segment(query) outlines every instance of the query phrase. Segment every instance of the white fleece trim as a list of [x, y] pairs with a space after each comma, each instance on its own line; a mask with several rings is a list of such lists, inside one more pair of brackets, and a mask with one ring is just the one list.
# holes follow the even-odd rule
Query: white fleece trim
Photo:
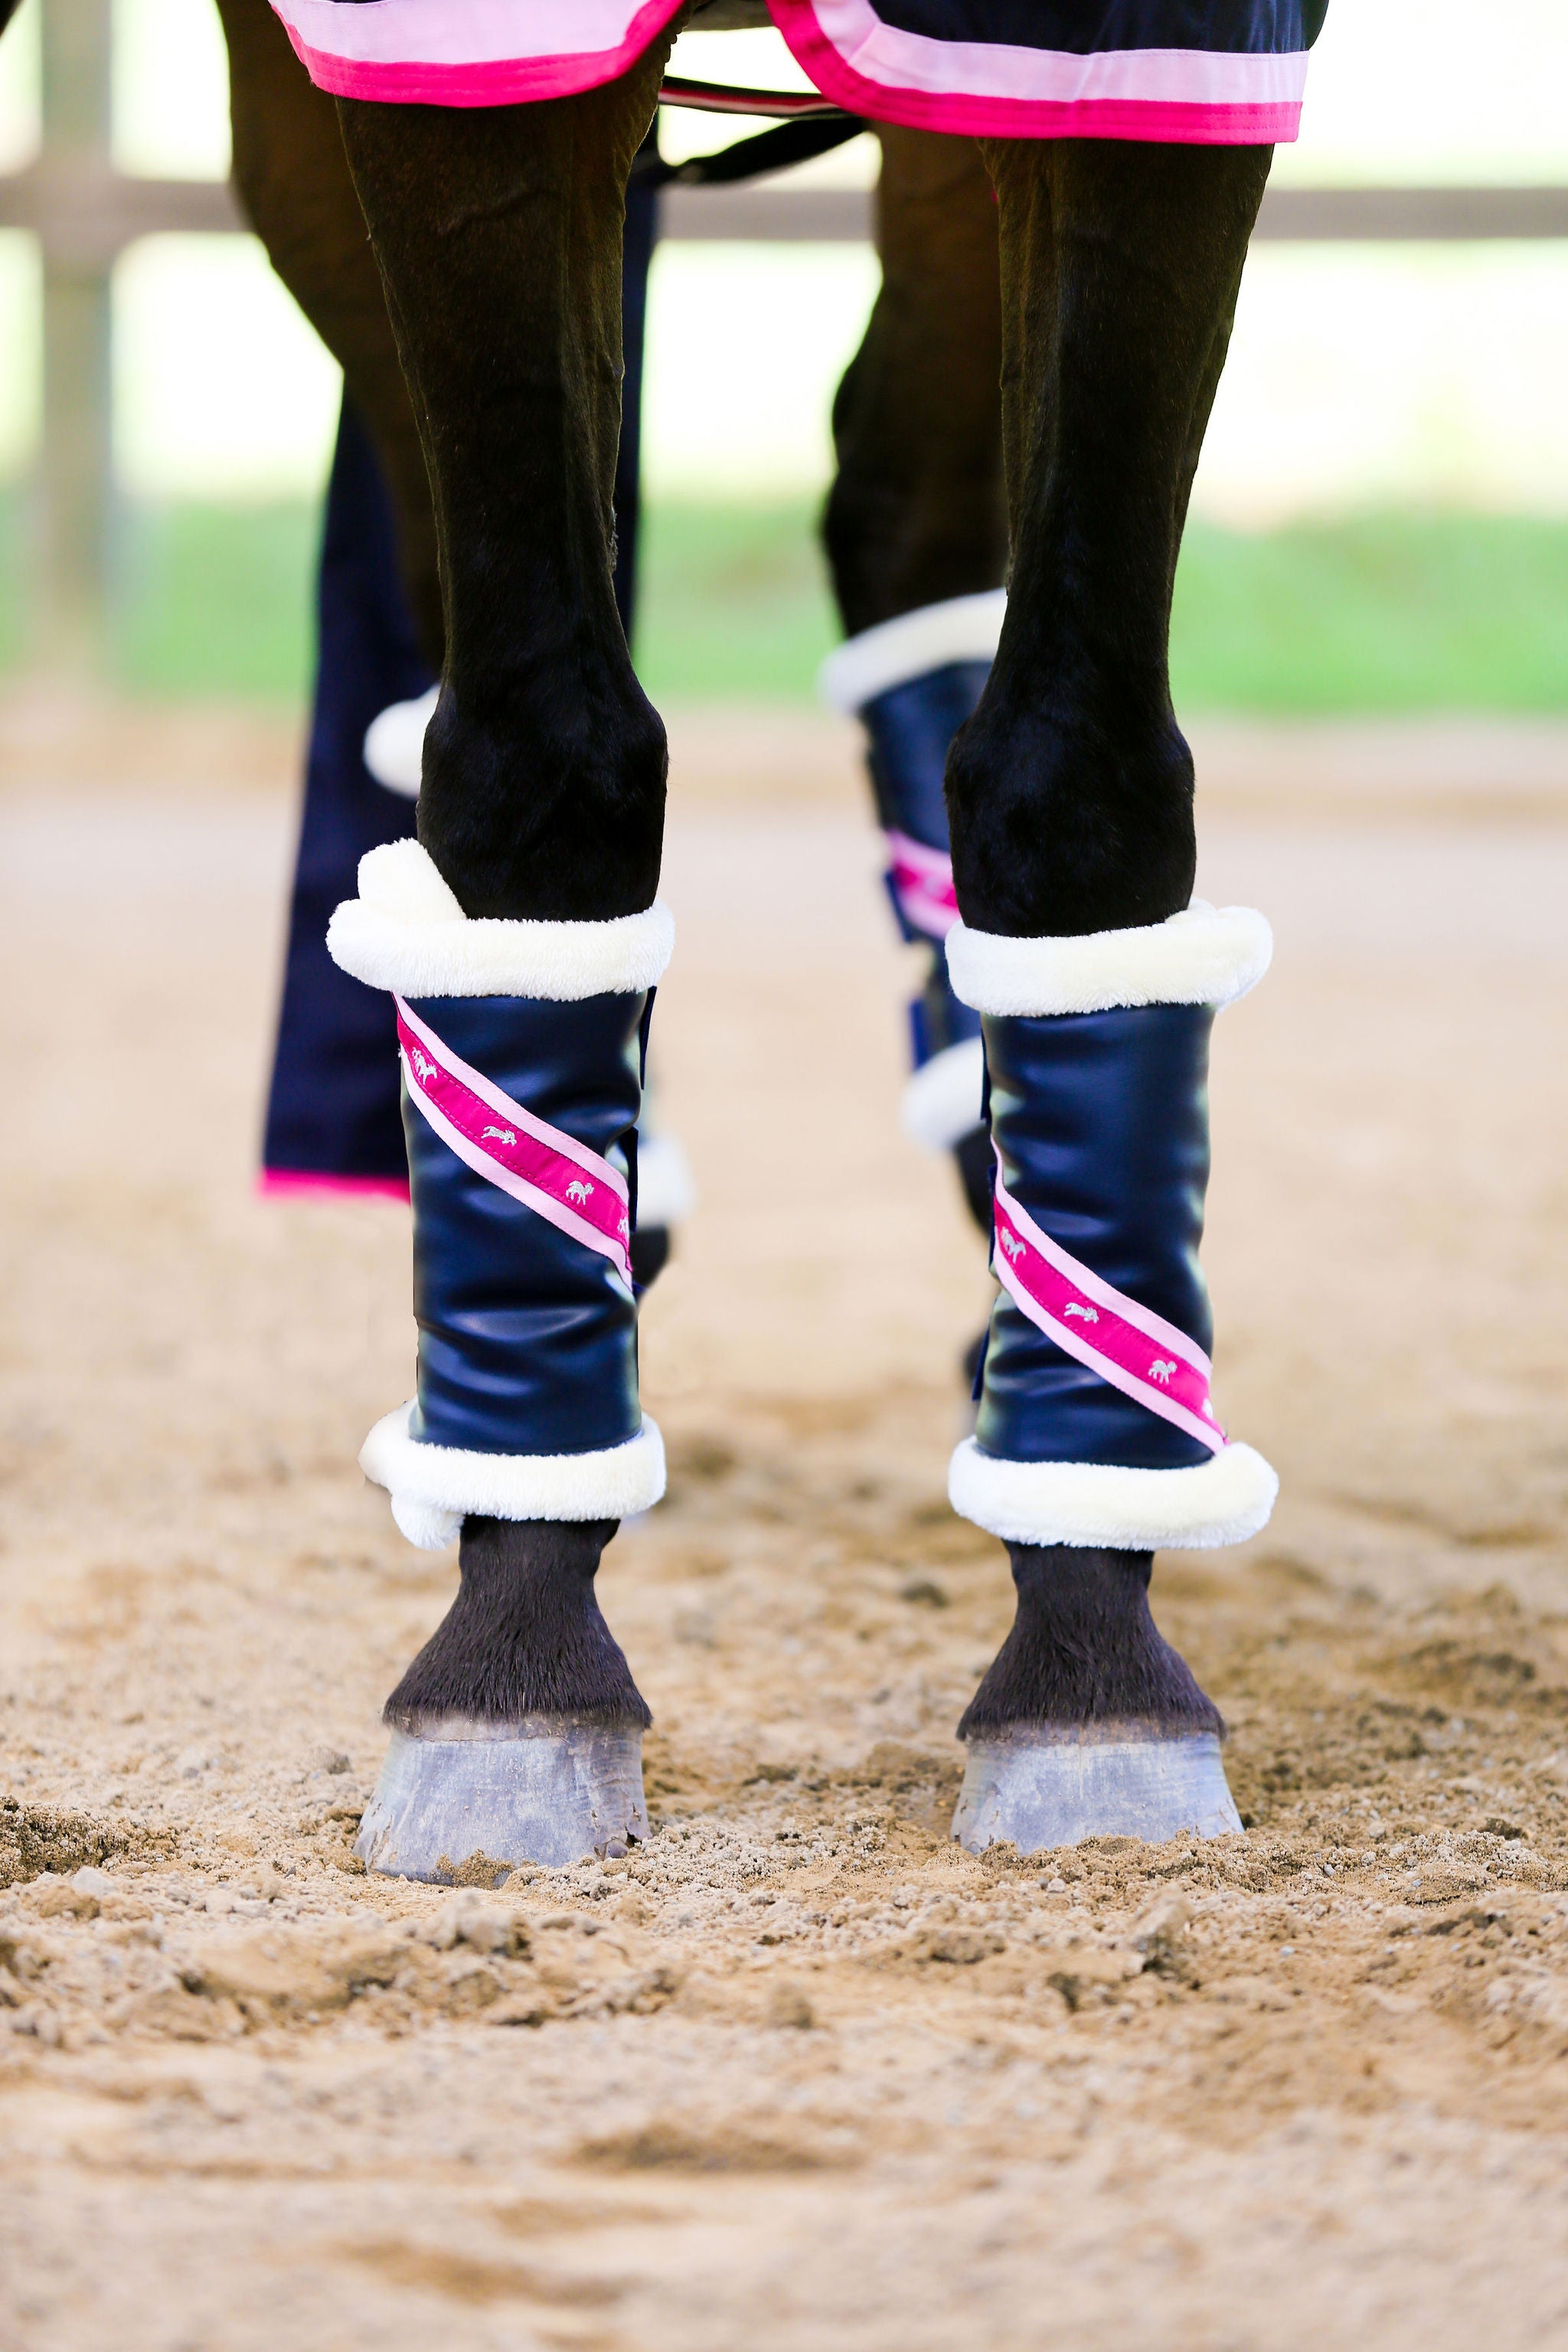
[[1126, 1549], [1207, 1549], [1244, 1542], [1268, 1523], [1279, 1488], [1278, 1475], [1261, 1455], [1245, 1444], [1234, 1444], [1197, 1465], [1165, 1470], [1088, 1464], [1014, 1461], [988, 1454], [972, 1436], [960, 1443], [950, 1464], [949, 1497], [955, 1511], [1005, 1541]]
[[437, 706], [439, 688], [433, 686], [424, 696], [389, 705], [371, 723], [363, 738], [363, 755], [365, 767], [377, 783], [405, 798], [417, 799], [421, 788], [423, 744], [426, 731]]
[[550, 921], [468, 919], [422, 845], [410, 838], [379, 846], [362, 858], [358, 870], [359, 896], [338, 906], [328, 927], [327, 944], [335, 963], [362, 982], [411, 998], [507, 995], [557, 1002], [574, 1002], [602, 994], [638, 993], [655, 985], [668, 964], [674, 943], [674, 917], [660, 900], [641, 913], [604, 921]]
[[455, 1538], [468, 1513], [514, 1520], [574, 1521], [626, 1517], [652, 1507], [665, 1493], [667, 1464], [658, 1426], [645, 1416], [639, 1433], [623, 1444], [581, 1454], [501, 1455], [416, 1441], [407, 1433], [413, 1401], [380, 1419], [363, 1445], [358, 1461], [367, 1479], [388, 1489], [395, 1518], [404, 1533], [420, 1549], [436, 1549]]
[[902, 1092], [900, 1115], [902, 1130], [910, 1140], [933, 1154], [943, 1154], [981, 1123], [984, 1066], [983, 1040], [973, 1037], [936, 1053], [910, 1076]]
[[1047, 1016], [1157, 1004], [1206, 1004], [1219, 1009], [1245, 994], [1265, 975], [1272, 957], [1273, 935], [1267, 919], [1252, 908], [1217, 908], [1195, 899], [1187, 908], [1160, 924], [1067, 938], [1016, 938], [972, 930], [960, 920], [945, 942], [950, 980], [959, 1000], [977, 1012], [993, 1016]]
[[826, 659], [818, 673], [818, 690], [828, 705], [852, 715], [879, 695], [927, 673], [957, 662], [992, 661], [994, 657], [1006, 606], [1006, 591], [999, 589], [951, 599], [908, 613], [852, 636]]

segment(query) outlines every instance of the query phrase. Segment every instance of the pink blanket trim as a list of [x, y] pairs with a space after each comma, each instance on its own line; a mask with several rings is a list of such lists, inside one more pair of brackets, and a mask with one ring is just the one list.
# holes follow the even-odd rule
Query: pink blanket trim
[[[1189, 143], [1289, 142], [1298, 135], [1307, 57], [1151, 50], [1101, 52], [1086, 58], [1026, 48], [926, 39], [881, 24], [868, 0], [768, 0], [775, 25], [816, 88], [841, 106], [871, 119], [966, 136], [1090, 136]], [[677, 11], [681, 0], [374, 0], [352, 7], [335, 0], [271, 0], [313, 82], [335, 95], [376, 101], [483, 108], [575, 95], [625, 74]]]
[[951, 857], [893, 828], [885, 833], [889, 877], [900, 907], [912, 929], [933, 940], [944, 940], [959, 919]]
[[1209, 1401], [1210, 1362], [1204, 1351], [1176, 1328], [1107, 1284], [1044, 1234], [1006, 1191], [999, 1169], [994, 1190], [995, 1270], [998, 1279], [1023, 1314], [1067, 1353], [1126, 1394], [1219, 1453], [1227, 1444]]
[[573, 1238], [610, 1259], [631, 1285], [629, 1199], [626, 1182], [609, 1163], [565, 1132], [534, 1116], [453, 1052], [399, 997], [395, 999], [403, 1066], [409, 1095], [433, 1129], [469, 1168]]
[[776, 26], [814, 85], [849, 111], [910, 127], [964, 136], [1093, 137], [1194, 144], [1289, 142], [1298, 136], [1308, 56], [1240, 56], [1179, 50], [1107, 51], [1086, 57], [993, 45], [934, 41], [882, 25], [868, 0], [767, 0]]
[[[365, 100], [479, 108], [571, 97], [626, 74], [679, 9], [682, 0], [644, 0], [626, 22], [631, 0], [369, 0], [369, 4], [347, 7], [333, 0], [271, 0], [315, 86], [335, 95]], [[602, 46], [584, 49], [580, 42], [597, 26], [606, 35]]]
[[334, 1174], [330, 1172], [265, 1168], [256, 1179], [256, 1192], [259, 1197], [269, 1200], [308, 1198], [337, 1201], [374, 1198], [393, 1200], [406, 1207], [411, 1195], [407, 1178], [384, 1178]]

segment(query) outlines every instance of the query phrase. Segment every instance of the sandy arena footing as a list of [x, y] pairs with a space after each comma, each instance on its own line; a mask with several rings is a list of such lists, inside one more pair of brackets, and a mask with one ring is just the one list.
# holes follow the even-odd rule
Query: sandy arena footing
[[667, 887], [681, 932], [656, 1025], [663, 1089], [703, 1199], [644, 1318], [645, 1390], [671, 1445], [669, 1500], [611, 1547], [600, 1590], [658, 1719], [646, 1748], [652, 1841], [626, 1858], [455, 1891], [367, 1877], [350, 1853], [384, 1750], [380, 1702], [451, 1595], [455, 1557], [414, 1553], [353, 1466], [365, 1429], [407, 1390], [412, 1345], [405, 1213], [261, 1205], [250, 1192], [292, 814], [281, 792], [13, 792], [0, 805], [7, 1082], [0, 1169], [0, 2338], [21, 2352], [351, 2352], [436, 2339], [449, 2352], [973, 2352], [973, 2347], [1511, 2352], [1560, 2341], [1568, 2307], [1568, 1093], [1562, 1075], [1568, 803], [1534, 781], [1492, 814], [1468, 792], [1269, 790], [1263, 740], [1255, 793], [1216, 791], [1200, 887], [1273, 916], [1275, 971], [1216, 1027], [1211, 1242], [1220, 1409], [1282, 1472], [1275, 1524], [1240, 1553], [1160, 1559], [1154, 1608], [1226, 1714], [1243, 1836], [969, 1857], [946, 1835], [963, 1759], [951, 1730], [1011, 1613], [1002, 1548], [950, 1515], [942, 1482], [962, 1406], [955, 1366], [989, 1293], [951, 1177], [899, 1136], [901, 962], [875, 887], [875, 846], [846, 782], [799, 808], [674, 794]]

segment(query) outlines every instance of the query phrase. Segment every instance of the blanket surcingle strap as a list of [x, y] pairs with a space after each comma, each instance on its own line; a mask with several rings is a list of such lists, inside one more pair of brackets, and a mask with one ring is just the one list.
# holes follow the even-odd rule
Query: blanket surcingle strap
[[[1310, 48], [1322, 22], [1327, 0], [767, 0], [773, 20], [816, 90], [852, 115], [941, 132], [994, 137], [1097, 137], [1191, 143], [1258, 144], [1296, 138]], [[465, 107], [510, 104], [574, 95], [623, 75], [679, 12], [683, 0], [272, 0], [316, 85], [346, 98]]]

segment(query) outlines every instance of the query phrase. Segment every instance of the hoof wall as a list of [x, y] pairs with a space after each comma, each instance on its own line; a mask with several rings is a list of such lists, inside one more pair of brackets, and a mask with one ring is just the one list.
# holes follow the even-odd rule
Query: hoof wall
[[966, 1771], [952, 1824], [952, 1836], [972, 1853], [1005, 1841], [1024, 1855], [1102, 1835], [1122, 1835], [1157, 1843], [1189, 1831], [1206, 1837], [1241, 1831], [1241, 1823], [1226, 1780], [1217, 1736], [1205, 1733], [1192, 1736], [1103, 1738], [1045, 1735], [969, 1740]]
[[640, 1732], [561, 1722], [521, 1736], [424, 1739], [395, 1731], [374, 1794], [363, 1817], [354, 1852], [370, 1871], [432, 1883], [499, 1885], [521, 1863], [561, 1867], [594, 1855], [618, 1853], [649, 1836], [642, 1781]]

